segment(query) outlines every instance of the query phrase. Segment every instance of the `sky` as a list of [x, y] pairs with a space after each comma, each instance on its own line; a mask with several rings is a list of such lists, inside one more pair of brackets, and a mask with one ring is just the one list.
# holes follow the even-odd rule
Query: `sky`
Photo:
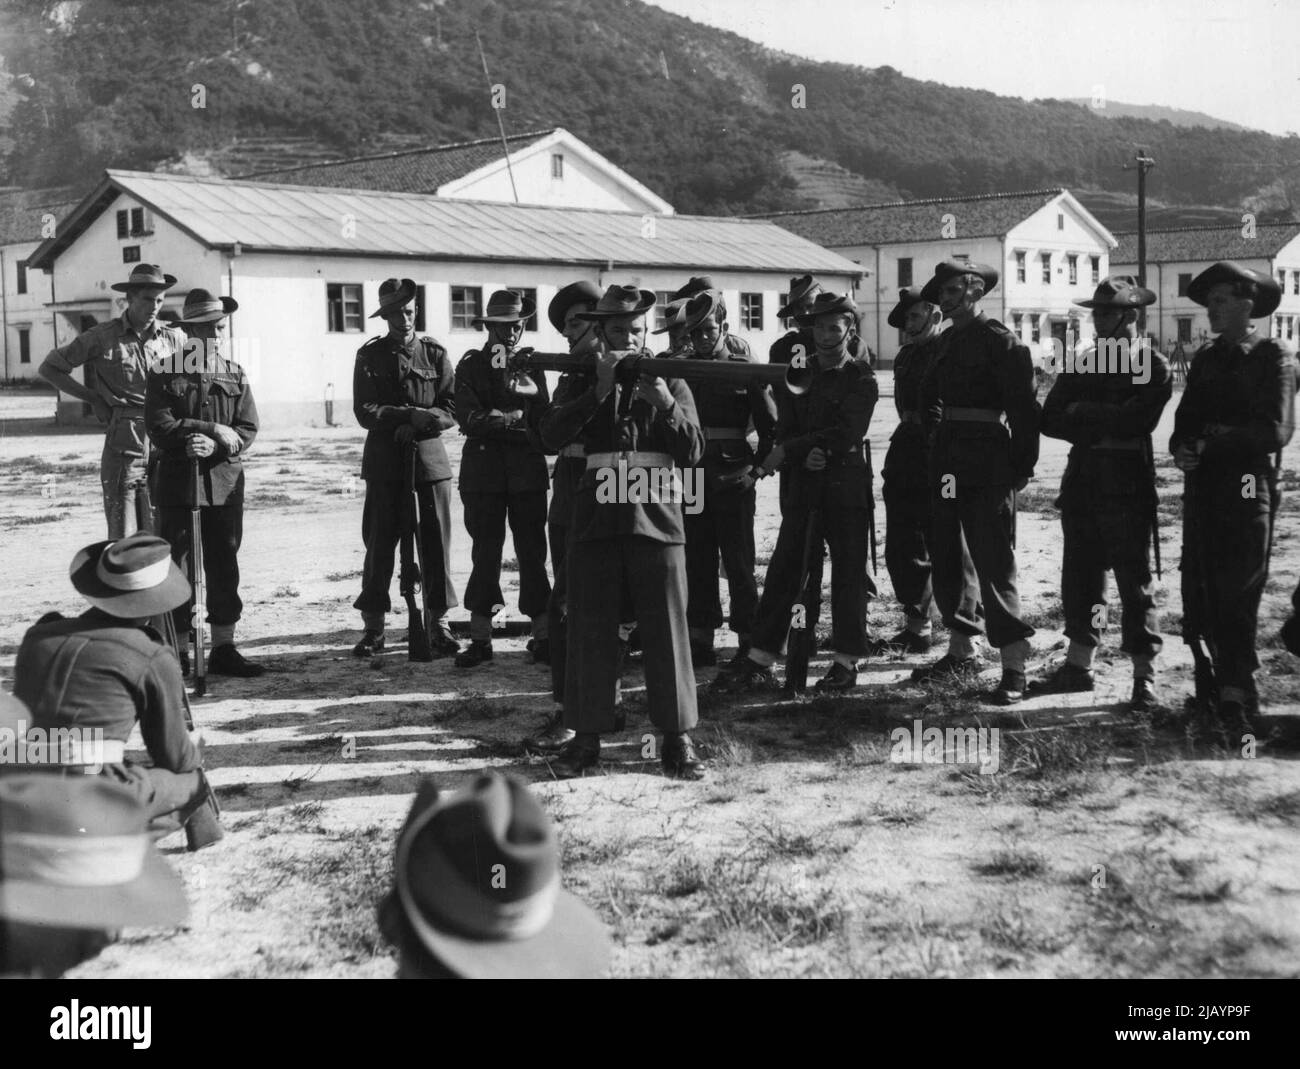
[[888, 65], [910, 77], [1026, 98], [1095, 98], [1138, 104], [1155, 104], [1195, 111], [1280, 135], [1300, 130], [1300, 4], [1295, 0], [1090, 0], [1086, 3], [1049, 0], [792, 0], [646, 0], [667, 11], [728, 30], [772, 48], [820, 60], [872, 67]]

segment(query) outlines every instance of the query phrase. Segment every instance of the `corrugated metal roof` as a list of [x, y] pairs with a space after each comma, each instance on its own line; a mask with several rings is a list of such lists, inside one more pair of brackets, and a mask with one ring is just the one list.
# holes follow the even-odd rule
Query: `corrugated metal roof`
[[1066, 191], [1059, 188], [1032, 191], [984, 194], [964, 197], [938, 198], [882, 204], [758, 215], [821, 245], [832, 248], [854, 246], [931, 241], [940, 239], [942, 218], [946, 214], [953, 214], [960, 238], [1002, 237], [1033, 213]]
[[[434, 193], [440, 187], [504, 158], [500, 138], [488, 138], [469, 142], [396, 151], [382, 154], [301, 165], [296, 167], [248, 173], [237, 177], [274, 183], [355, 189], [359, 188], [408, 193]], [[555, 131], [551, 129], [507, 136], [506, 140], [512, 152], [530, 146]]]
[[[1273, 257], [1283, 247], [1300, 233], [1300, 221], [1271, 224], [1256, 224], [1253, 236], [1244, 236], [1241, 223], [1223, 227], [1201, 227], [1147, 231], [1147, 259], [1149, 263], [1192, 261], [1216, 262], [1222, 260], [1242, 260]], [[1111, 255], [1112, 264], [1136, 264], [1138, 260], [1137, 247], [1137, 231], [1115, 233], [1120, 245]]]
[[335, 189], [109, 170], [101, 187], [84, 200], [55, 238], [36, 251], [32, 260], [48, 266], [120, 189], [144, 203], [210, 247], [229, 247], [238, 242], [245, 252], [280, 251], [442, 259], [591, 264], [611, 262], [620, 267], [678, 267], [808, 273], [865, 274], [855, 263], [769, 222], [744, 219], [659, 215], [454, 200], [425, 195]]

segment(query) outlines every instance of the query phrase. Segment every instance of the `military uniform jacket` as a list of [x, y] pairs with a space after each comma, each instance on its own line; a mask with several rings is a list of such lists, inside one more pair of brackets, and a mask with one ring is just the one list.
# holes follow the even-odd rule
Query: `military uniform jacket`
[[31, 727], [101, 729], [106, 740], [128, 741], [138, 717], [144, 744], [155, 767], [182, 774], [200, 768], [200, 757], [184, 724], [184, 693], [179, 661], [158, 633], [147, 627], [134, 626], [93, 608], [79, 617], [68, 620], [53, 612], [27, 630], [15, 661], [15, 695], [27, 705], [32, 715]]
[[[588, 454], [622, 451], [664, 452], [670, 455], [676, 467], [684, 470], [700, 463], [705, 448], [692, 393], [684, 382], [676, 379], [665, 380], [675, 402], [665, 413], [643, 400], [633, 402], [625, 419], [617, 419], [618, 402], [625, 387], [617, 383], [603, 401], [597, 399], [594, 374], [587, 389], [570, 401], [549, 406], [540, 423], [541, 436], [548, 445], [580, 440]], [[631, 535], [645, 537], [666, 544], [685, 544], [682, 505], [680, 501], [597, 501], [598, 470], [587, 468], [577, 490], [573, 515], [576, 542], [597, 541]]]
[[[788, 331], [769, 348], [769, 363], [789, 365], [797, 353], [796, 346], [801, 344], [803, 357], [810, 360], [816, 351], [814, 335], [812, 328], [802, 328]], [[849, 335], [848, 351], [851, 358], [872, 364], [870, 351], [857, 333]]]
[[808, 358], [813, 372], [809, 390], [797, 396], [784, 389], [777, 391], [778, 421], [776, 431], [777, 442], [784, 446], [785, 459], [796, 481], [809, 475], [802, 466], [812, 448], [820, 447], [829, 451], [828, 464], [824, 470], [823, 483], [828, 498], [848, 508], [871, 508], [873, 503], [871, 489], [872, 469], [864, 443], [879, 394], [878, 385], [873, 371], [864, 359], [847, 359], [834, 369], [821, 368], [815, 355]]
[[385, 335], [370, 339], [358, 352], [354, 371], [353, 400], [355, 418], [368, 432], [363, 452], [362, 479], [393, 482], [402, 481], [405, 448], [394, 437], [397, 427], [410, 423], [413, 409], [425, 409], [435, 417], [436, 423], [432, 430], [416, 434], [415, 478], [417, 482], [436, 482], [452, 478], [451, 468], [440, 436], [456, 425], [453, 371], [446, 350], [430, 337], [417, 335], [408, 343]]
[[[514, 397], [507, 390], [507, 370], [493, 367], [491, 353], [485, 349], [468, 351], [457, 366], [455, 375], [456, 417], [467, 439], [462, 455], [459, 486], [463, 492], [488, 493], [515, 493], [547, 490], [548, 470], [536, 421], [549, 402], [549, 393], [543, 372], [531, 371], [528, 376], [538, 387], [538, 397], [526, 402]], [[511, 425], [505, 413], [521, 409], [525, 414], [523, 423]]]
[[885, 459], [884, 475], [892, 487], [923, 487], [928, 485], [927, 453], [927, 439], [920, 417], [922, 408], [921, 385], [938, 350], [939, 335], [923, 340], [905, 344], [895, 358], [893, 369], [895, 406], [900, 422], [891, 437], [891, 443]]
[[[736, 430], [746, 434], [752, 421], [759, 436], [757, 457], [765, 457], [774, 442], [777, 414], [771, 390], [766, 383], [756, 381], [746, 384], [702, 381], [689, 385], [701, 426], [706, 432], [706, 446], [703, 462], [710, 492], [724, 491], [730, 487], [725, 480], [748, 470], [752, 465], [755, 455], [745, 438], [712, 438], [707, 434], [710, 428]], [[749, 347], [742, 339], [727, 334], [719, 351], [705, 355], [691, 353], [685, 358], [692, 361], [721, 360], [742, 363], [755, 363]]]
[[[586, 466], [585, 457], [557, 455], [555, 462], [552, 483], [552, 493], [548, 514], [548, 522], [554, 525], [567, 527], [570, 523], [577, 490]], [[566, 373], [561, 376], [551, 400], [552, 405], [567, 403], [589, 389], [594, 381], [594, 377], [578, 373]], [[545, 414], [539, 412], [537, 423], [539, 439], [547, 453], [557, 453], [571, 442], [548, 442], [541, 434], [541, 424]]]
[[[953, 326], [939, 337], [938, 349], [922, 385], [923, 418], [933, 434], [931, 457], [931, 486], [937, 485], [942, 475], [955, 475], [958, 486], [1013, 485], [1032, 476], [1039, 454], [1039, 411], [1032, 360], [1028, 351], [1004, 325], [981, 314], [962, 327]], [[1005, 422], [941, 421], [946, 408], [981, 409], [1005, 413]]]
[[[1272, 456], [1290, 441], [1294, 432], [1295, 358], [1290, 346], [1280, 339], [1263, 338], [1255, 331], [1231, 345], [1220, 337], [1198, 350], [1191, 364], [1184, 393], [1176, 412], [1170, 451], [1199, 438], [1206, 438], [1199, 471], [1201, 479], [1224, 479], [1240, 485], [1243, 475], [1253, 474], [1260, 483], [1273, 478]], [[1206, 437], [1206, 427], [1217, 424], [1222, 429]]]
[[[180, 373], [156, 371], [149, 378], [145, 409], [146, 428], [153, 444], [161, 451], [155, 493], [158, 507], [184, 508], [193, 504], [191, 488], [191, 460], [185, 453], [185, 436], [198, 432], [215, 440], [215, 451], [208, 457], [197, 458], [200, 472], [199, 505], [220, 505], [242, 500], [244, 474], [242, 457], [259, 432], [258, 414], [247, 375], [239, 364], [217, 356], [208, 371]], [[216, 437], [215, 427], [219, 424], [233, 428], [242, 442], [239, 450], [231, 455]]]
[[[1150, 374], [1147, 383], [1136, 383], [1132, 373], [1101, 373], [1065, 370], [1058, 376], [1044, 404], [1042, 415], [1042, 434], [1072, 442], [1057, 507], [1067, 511], [1090, 511], [1109, 499], [1137, 500], [1148, 504], [1155, 499], [1154, 474], [1149, 457], [1149, 439], [1173, 390], [1168, 361], [1153, 347], [1148, 349]], [[1076, 366], [1088, 359], [1086, 349], [1076, 360]]]

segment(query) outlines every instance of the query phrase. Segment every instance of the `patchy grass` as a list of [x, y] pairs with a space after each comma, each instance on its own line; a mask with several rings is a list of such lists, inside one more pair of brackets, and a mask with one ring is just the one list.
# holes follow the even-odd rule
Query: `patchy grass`
[[1007, 876], [1019, 879], [1025, 879], [1041, 875], [1046, 871], [1046, 863], [1042, 855], [1034, 851], [1022, 850], [1001, 850], [994, 853], [988, 861], [977, 863], [971, 866], [977, 874], [984, 876]]

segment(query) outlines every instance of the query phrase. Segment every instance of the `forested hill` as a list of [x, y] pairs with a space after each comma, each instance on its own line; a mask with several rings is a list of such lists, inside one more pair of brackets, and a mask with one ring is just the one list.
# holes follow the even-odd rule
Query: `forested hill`
[[[1288, 217], [1300, 194], [1300, 140], [1243, 130], [1192, 128], [1134, 118], [1107, 118], [1067, 101], [1027, 101], [910, 79], [887, 67], [867, 69], [799, 60], [633, 0], [159, 0], [4, 0], [0, 44], [12, 107], [1, 182], [33, 186], [93, 180], [105, 166], [145, 169], [213, 153], [242, 138], [313, 139], [339, 155], [365, 153], [394, 136], [434, 143], [496, 135], [496, 123], [475, 42], [480, 32], [495, 82], [504, 85], [507, 132], [564, 125], [686, 212], [741, 213], [803, 206], [788, 160], [826, 160], [903, 197], [1053, 187], [1128, 192], [1134, 179], [1120, 167], [1141, 143], [1159, 160], [1148, 189], [1160, 202], [1262, 210], [1264, 216]], [[206, 107], [195, 108], [197, 86], [203, 86]]]

